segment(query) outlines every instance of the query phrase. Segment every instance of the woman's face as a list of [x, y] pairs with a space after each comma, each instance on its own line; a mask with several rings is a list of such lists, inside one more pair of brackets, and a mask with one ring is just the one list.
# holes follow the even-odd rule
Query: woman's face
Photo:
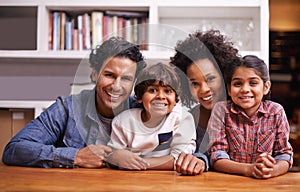
[[211, 111], [216, 102], [225, 99], [225, 89], [224, 82], [223, 78], [212, 62], [208, 59], [201, 59], [191, 64], [187, 69], [187, 76], [190, 82], [189, 85], [190, 91], [192, 95], [197, 102], [201, 104], [201, 106]]

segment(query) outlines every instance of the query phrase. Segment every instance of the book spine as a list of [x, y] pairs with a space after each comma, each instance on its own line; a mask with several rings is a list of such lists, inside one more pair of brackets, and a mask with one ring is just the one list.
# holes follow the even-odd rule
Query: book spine
[[80, 15], [77, 17], [77, 21], [78, 27], [77, 25], [78, 33], [78, 50], [82, 51], [83, 49], [83, 19], [82, 15]]
[[59, 50], [60, 46], [60, 16], [59, 12], [54, 12], [53, 15], [54, 19], [53, 20], [53, 50]]
[[66, 24], [66, 50], [72, 50], [72, 23], [71, 21], [67, 21]]
[[92, 12], [91, 16], [92, 18], [92, 47], [94, 48], [103, 41], [103, 28], [102, 30], [103, 24], [103, 12]]
[[64, 12], [60, 12], [60, 50], [65, 50], [65, 29], [66, 17], [66, 13]]
[[54, 20], [53, 16], [53, 12], [52, 11], [49, 15], [48, 28], [49, 26], [48, 35], [48, 50], [53, 50], [53, 18]]

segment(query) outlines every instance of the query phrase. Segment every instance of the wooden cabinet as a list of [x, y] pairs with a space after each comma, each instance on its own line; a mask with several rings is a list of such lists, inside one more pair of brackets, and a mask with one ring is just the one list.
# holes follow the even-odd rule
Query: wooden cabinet
[[34, 110], [32, 109], [14, 109], [0, 108], [0, 123], [1, 121], [0, 128], [0, 133], [1, 137], [0, 144], [0, 159], [2, 159], [2, 156], [4, 148], [11, 138], [12, 137], [16, 134], [28, 123], [34, 118]]

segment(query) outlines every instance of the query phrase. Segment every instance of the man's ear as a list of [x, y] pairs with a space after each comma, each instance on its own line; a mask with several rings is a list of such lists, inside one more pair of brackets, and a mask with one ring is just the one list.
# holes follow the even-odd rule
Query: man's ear
[[95, 68], [93, 68], [92, 71], [91, 75], [91, 79], [94, 83], [97, 82], [98, 76], [98, 74]]
[[264, 95], [267, 95], [269, 92], [271, 87], [271, 83], [272, 82], [268, 81], [264, 83]]

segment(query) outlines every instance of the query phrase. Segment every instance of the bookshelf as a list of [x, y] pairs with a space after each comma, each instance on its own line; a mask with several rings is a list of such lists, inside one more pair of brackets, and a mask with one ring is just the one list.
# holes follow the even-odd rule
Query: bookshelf
[[[91, 13], [95, 11], [120, 10], [123, 11], [139, 11], [148, 13], [147, 37], [148, 45], [148, 49], [143, 51], [145, 57], [148, 62], [167, 61], [173, 54], [173, 49], [177, 41], [186, 38], [189, 33], [197, 29], [205, 30], [213, 27], [222, 31], [235, 42], [237, 46], [241, 51], [242, 55], [249, 54], [254, 54], [263, 58], [268, 64], [269, 50], [269, 7], [268, 0], [233, 0], [229, 1], [219, 0], [190, 0], [186, 1], [176, 0], [112, 0], [108, 1], [104, 0], [12, 0], [0, 0], [0, 26], [7, 26], [6, 30], [0, 30], [0, 71], [4, 69], [9, 69], [13, 70], [15, 65], [20, 67], [24, 65], [24, 70], [15, 72], [10, 71], [7, 75], [5, 72], [0, 72], [0, 78], [21, 76], [40, 77], [39, 71], [50, 71], [41, 74], [45, 76], [55, 76], [66, 77], [65, 81], [61, 85], [49, 86], [49, 91], [44, 94], [54, 93], [52, 95], [48, 95], [41, 99], [54, 99], [59, 95], [69, 93], [71, 81], [75, 74], [79, 64], [88, 58], [90, 50], [51, 50], [48, 45], [49, 37], [49, 17], [52, 11], [61, 11], [71, 13]], [[27, 68], [28, 65], [32, 66], [36, 66], [40, 69], [33, 72]], [[64, 72], [54, 69], [63, 66], [69, 69]], [[57, 89], [66, 89], [66, 92], [62, 92], [54, 91]], [[0, 85], [0, 89], [5, 91], [6, 88]], [[14, 27], [8, 25], [13, 23]], [[19, 99], [23, 99], [21, 94]]]

